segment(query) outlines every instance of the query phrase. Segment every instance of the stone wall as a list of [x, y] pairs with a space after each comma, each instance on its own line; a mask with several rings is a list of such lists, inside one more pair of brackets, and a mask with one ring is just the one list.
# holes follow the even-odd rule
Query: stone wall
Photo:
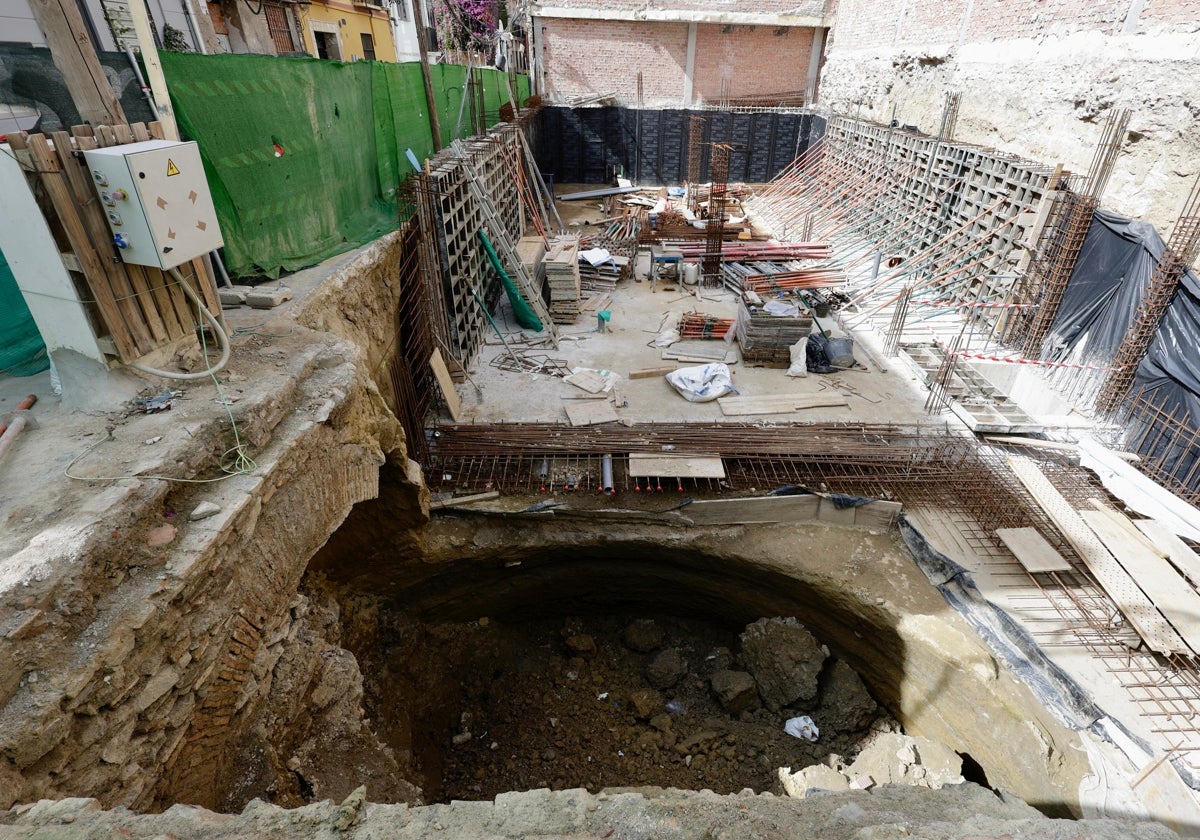
[[[80, 504], [15, 556], [0, 560], [0, 808], [45, 797], [88, 795], [107, 805], [154, 810], [180, 801], [215, 807], [238, 785], [232, 774], [237, 752], [263, 730], [263, 720], [337, 723], [322, 734], [363, 756], [385, 751], [354, 707], [355, 663], [307, 622], [297, 591], [309, 559], [359, 502], [379, 495], [381, 465], [391, 460], [397, 503], [421, 514], [424, 490], [419, 469], [406, 460], [403, 433], [369, 377], [368, 353], [332, 333], [386, 346], [394, 339], [395, 272], [370, 270], [398, 244], [393, 237], [342, 265], [335, 296], [316, 296], [314, 307], [354, 306], [362, 295], [374, 296], [376, 308], [320, 315], [312, 308], [297, 316], [328, 331], [317, 332], [283, 317], [236, 340], [226, 388], [242, 383], [233, 414], [257, 464], [249, 472], [211, 483], [179, 484], [150, 478], [94, 481]], [[207, 410], [207, 418], [193, 423], [182, 406], [150, 472], [193, 478], [211, 478], [218, 458], [233, 444], [223, 409]], [[304, 747], [308, 730], [300, 726], [282, 761], [309, 756], [317, 767], [330, 751]], [[290, 707], [267, 703], [276, 680], [293, 688]], [[193, 523], [186, 515], [202, 500], [219, 505], [218, 514]], [[143, 434], [128, 420], [118, 422], [118, 438]], [[184, 396], [211, 405], [211, 384]], [[383, 793], [412, 794], [396, 779], [388, 780]], [[339, 681], [339, 698], [330, 698], [329, 680]], [[146, 450], [135, 436], [134, 453]]]
[[1052, 165], [1061, 162], [1071, 171], [1087, 172], [1108, 110], [1123, 106], [1133, 111], [1128, 137], [1102, 204], [1120, 213], [1150, 221], [1166, 233], [1200, 169], [1200, 142], [1194, 130], [1200, 108], [1195, 95], [1196, 56], [1200, 50], [1200, 12], [1196, 0], [1163, 0], [1141, 3], [1088, 3], [1081, 0], [1024, 0], [1014, 3], [939, 0], [929, 4], [897, 0], [839, 0], [820, 85], [820, 104], [831, 111], [887, 123], [892, 117], [935, 134], [939, 126], [946, 92], [958, 91], [962, 96], [955, 139], [997, 148]]

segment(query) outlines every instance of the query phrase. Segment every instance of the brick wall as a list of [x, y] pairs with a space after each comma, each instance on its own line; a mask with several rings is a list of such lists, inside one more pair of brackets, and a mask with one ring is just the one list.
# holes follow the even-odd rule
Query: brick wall
[[679, 104], [682, 93], [687, 49], [688, 27], [687, 23], [666, 23], [561, 19], [539, 19], [542, 29], [547, 91], [554, 102], [573, 96], [588, 96], [601, 93], [615, 93], [624, 104], [637, 104], [637, 72], [642, 72], [644, 102], [649, 105]]
[[810, 54], [815, 30], [811, 28], [699, 25], [697, 29], [694, 93], [697, 101], [713, 103], [720, 99], [722, 81], [727, 79], [729, 96], [803, 91], [806, 86]]
[[[642, 72], [645, 107], [680, 107], [690, 104], [683, 101], [687, 60], [688, 23], [541, 19], [547, 88], [551, 100], [561, 102], [570, 97], [612, 93], [624, 105], [637, 106], [637, 72]], [[804, 90], [814, 32], [812, 28], [697, 24], [693, 101], [715, 103], [720, 99], [723, 80], [728, 79], [730, 96]]]

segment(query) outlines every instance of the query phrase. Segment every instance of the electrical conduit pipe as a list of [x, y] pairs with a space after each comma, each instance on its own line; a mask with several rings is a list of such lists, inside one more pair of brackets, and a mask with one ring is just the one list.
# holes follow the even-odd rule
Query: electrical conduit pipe
[[29, 411], [38, 399], [36, 395], [30, 394], [19, 404], [13, 414], [11, 424], [0, 422], [0, 461], [15, 440], [30, 423]]

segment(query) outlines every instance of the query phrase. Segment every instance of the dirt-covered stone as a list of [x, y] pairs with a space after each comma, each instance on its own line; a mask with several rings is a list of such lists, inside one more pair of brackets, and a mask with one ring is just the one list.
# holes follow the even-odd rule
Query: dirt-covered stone
[[666, 689], [675, 685], [687, 673], [688, 665], [677, 648], [667, 648], [656, 655], [649, 661], [646, 667], [646, 680], [654, 689]]
[[740, 637], [742, 660], [757, 683], [759, 693], [768, 709], [776, 711], [785, 706], [795, 705], [803, 709], [812, 708], [818, 692], [818, 677], [829, 651], [809, 631], [794, 618], [763, 618], [748, 626]]
[[748, 673], [740, 671], [721, 670], [714, 673], [710, 681], [711, 688], [724, 710], [731, 715], [737, 715], [745, 711], [753, 710], [759, 706], [758, 687], [753, 677]]

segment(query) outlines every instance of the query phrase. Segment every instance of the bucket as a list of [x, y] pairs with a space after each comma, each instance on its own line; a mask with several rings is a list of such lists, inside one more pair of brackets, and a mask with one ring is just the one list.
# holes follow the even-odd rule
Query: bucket
[[696, 263], [683, 263], [682, 274], [682, 281], [684, 285], [693, 286], [698, 283], [699, 273], [699, 265]]
[[832, 338], [827, 341], [826, 352], [829, 362], [833, 367], [845, 369], [852, 367], [857, 363], [853, 351], [853, 340], [849, 338]]

